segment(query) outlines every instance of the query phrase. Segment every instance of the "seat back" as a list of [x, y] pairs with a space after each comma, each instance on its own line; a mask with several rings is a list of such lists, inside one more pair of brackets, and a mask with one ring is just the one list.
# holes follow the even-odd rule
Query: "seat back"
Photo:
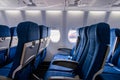
[[14, 60], [13, 59], [13, 64], [11, 70], [9, 74], [9, 77], [11, 77], [16, 80], [28, 80], [30, 77], [31, 72], [32, 74], [32, 66], [29, 65], [31, 65], [33, 60], [34, 60], [37, 53], [37, 52], [39, 45], [39, 28], [37, 24], [36, 23], [27, 21], [28, 22], [22, 22], [18, 24], [17, 28], [18, 40], [18, 44]]
[[6, 58], [9, 51], [9, 47], [11, 38], [10, 31], [9, 27], [4, 25], [0, 25], [0, 66], [3, 66], [6, 62]]
[[110, 62], [116, 67], [120, 69], [120, 38], [117, 46], [112, 57], [111, 58]]
[[36, 71], [38, 67], [39, 69], [39, 65], [41, 64], [41, 61], [42, 63], [46, 55], [46, 47], [48, 46], [49, 42], [49, 33], [48, 35], [49, 31], [48, 33], [48, 27], [47, 27], [43, 25], [39, 25], [39, 29], [40, 33], [39, 41], [40, 41], [38, 53], [35, 60], [34, 65], [35, 71]]
[[106, 62], [110, 62], [111, 58], [114, 53], [116, 47], [118, 43], [118, 41], [120, 37], [120, 30], [115, 28], [114, 28], [110, 30], [110, 49]]
[[87, 52], [86, 59], [85, 57], [83, 65], [79, 66], [81, 67], [79, 70], [79, 75], [81, 79], [86, 80], [92, 80], [95, 74], [102, 68], [104, 60], [105, 60], [106, 53], [108, 48], [110, 35], [109, 33], [110, 33], [109, 25], [105, 23], [98, 23], [100, 24], [93, 25], [88, 28], [88, 39], [86, 47]]
[[44, 42], [44, 49], [41, 53], [41, 61], [42, 63], [45, 58], [47, 53], [47, 48], [50, 42], [50, 32], [51, 28], [50, 27], [46, 27], [47, 29], [47, 35]]
[[48, 35], [48, 31], [46, 26], [42, 25], [39, 26], [40, 30], [40, 35], [41, 33], [40, 38], [40, 44], [39, 53], [45, 49], [46, 48], [46, 44]]
[[11, 35], [10, 48], [8, 55], [8, 62], [14, 61], [13, 60], [16, 52], [16, 48], [18, 43], [17, 31], [17, 27], [13, 27], [11, 28], [10, 29]]
[[47, 27], [47, 35], [46, 46], [44, 47], [47, 47], [49, 45], [50, 41], [50, 32], [51, 28], [49, 27]]
[[79, 36], [78, 40], [79, 40], [77, 44], [78, 44], [78, 46], [76, 50], [74, 55], [73, 56], [73, 60], [76, 60], [78, 62], [81, 57], [87, 42], [87, 27], [85, 27], [77, 29], [80, 31], [78, 31], [79, 35], [78, 38]]

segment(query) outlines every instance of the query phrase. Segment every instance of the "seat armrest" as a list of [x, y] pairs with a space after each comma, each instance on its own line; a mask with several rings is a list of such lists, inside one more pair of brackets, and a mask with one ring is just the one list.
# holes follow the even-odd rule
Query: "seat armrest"
[[61, 66], [73, 69], [76, 69], [78, 65], [78, 62], [70, 60], [66, 60], [61, 59], [53, 61], [53, 63], [51, 64]]
[[111, 63], [108, 63], [109, 66], [113, 67], [115, 66]]
[[58, 48], [59, 51], [62, 51], [67, 53], [71, 53], [72, 49], [66, 48]]
[[49, 80], [76, 80], [73, 78], [69, 77], [57, 76], [53, 76], [48, 79]]

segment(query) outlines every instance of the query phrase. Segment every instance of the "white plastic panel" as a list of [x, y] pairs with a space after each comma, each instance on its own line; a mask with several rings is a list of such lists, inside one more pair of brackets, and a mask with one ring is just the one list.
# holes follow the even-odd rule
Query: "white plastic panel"
[[118, 27], [119, 29], [120, 25], [120, 11], [112, 11], [110, 14], [108, 22], [111, 28], [112, 27]]
[[25, 11], [26, 21], [32, 21], [39, 24], [42, 24], [42, 18], [41, 11], [39, 10], [27, 10]]
[[[68, 35], [65, 35], [69, 37], [68, 34], [69, 34], [69, 30], [73, 30], [72, 29], [74, 30], [78, 28], [79, 27], [83, 27], [83, 25], [84, 21], [83, 23], [84, 18], [83, 20], [84, 16], [84, 11], [67, 11], [66, 18], [67, 18], [66, 21], [66, 28], [67, 26], [66, 30], [66, 34]], [[69, 41], [69, 38], [66, 38], [66, 43], [65, 43], [67, 47], [72, 48], [73, 46], [74, 44], [75, 46], [75, 42], [74, 41], [70, 41], [71, 39]]]
[[87, 24], [88, 25], [96, 24], [97, 23], [106, 21], [105, 20], [106, 12], [104, 11], [89, 11], [88, 15]]
[[7, 24], [5, 20], [5, 17], [3, 16], [1, 10], [0, 13], [0, 24], [2, 25], [6, 25]]
[[67, 11], [67, 24], [66, 22], [67, 26], [67, 27], [72, 28], [79, 27], [83, 27], [83, 22], [84, 12], [82, 11]]
[[12, 27], [19, 25], [17, 24], [24, 20], [22, 18], [21, 11], [19, 10], [6, 10], [5, 13], [7, 18], [8, 24], [11, 28]]
[[61, 27], [62, 25], [62, 11], [46, 11], [46, 24], [51, 27]]
[[[48, 50], [47, 55], [45, 60], [48, 61], [50, 61], [54, 55], [58, 52], [57, 49], [63, 45], [61, 39], [62, 41], [62, 37], [61, 32], [62, 32], [61, 29], [64, 28], [63, 25], [63, 15], [62, 11], [56, 10], [58, 11], [52, 10], [50, 10], [46, 11], [46, 25], [50, 27], [51, 27], [52, 30], [57, 30], [57, 34], [52, 34], [55, 36], [51, 38], [54, 38], [50, 43], [47, 49]], [[56, 37], [60, 39], [59, 40], [55, 40]], [[57, 35], [58, 34], [60, 33], [61, 36]]]

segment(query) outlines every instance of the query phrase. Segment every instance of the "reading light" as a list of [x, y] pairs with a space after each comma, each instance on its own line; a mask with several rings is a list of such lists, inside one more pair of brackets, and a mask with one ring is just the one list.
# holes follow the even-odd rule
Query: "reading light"
[[105, 14], [105, 11], [90, 11], [91, 14]]
[[26, 10], [27, 13], [40, 13], [42, 11], [38, 10]]
[[45, 12], [48, 12], [46, 13], [57, 14], [62, 12], [58, 10], [49, 10]]
[[76, 14], [74, 15], [79, 14], [83, 14], [83, 11], [68, 11], [69, 14]]
[[15, 15], [13, 14], [19, 14], [20, 12], [20, 10], [7, 10], [4, 12], [11, 14]]

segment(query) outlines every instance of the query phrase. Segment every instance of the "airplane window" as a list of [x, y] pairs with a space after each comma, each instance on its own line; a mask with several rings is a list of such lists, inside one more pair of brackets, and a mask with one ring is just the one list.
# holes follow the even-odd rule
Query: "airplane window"
[[69, 30], [68, 35], [68, 39], [71, 43], [75, 43], [77, 39], [77, 37], [78, 35], [76, 30]]
[[51, 33], [50, 38], [52, 42], [57, 43], [60, 39], [60, 31], [58, 30], [51, 30]]

